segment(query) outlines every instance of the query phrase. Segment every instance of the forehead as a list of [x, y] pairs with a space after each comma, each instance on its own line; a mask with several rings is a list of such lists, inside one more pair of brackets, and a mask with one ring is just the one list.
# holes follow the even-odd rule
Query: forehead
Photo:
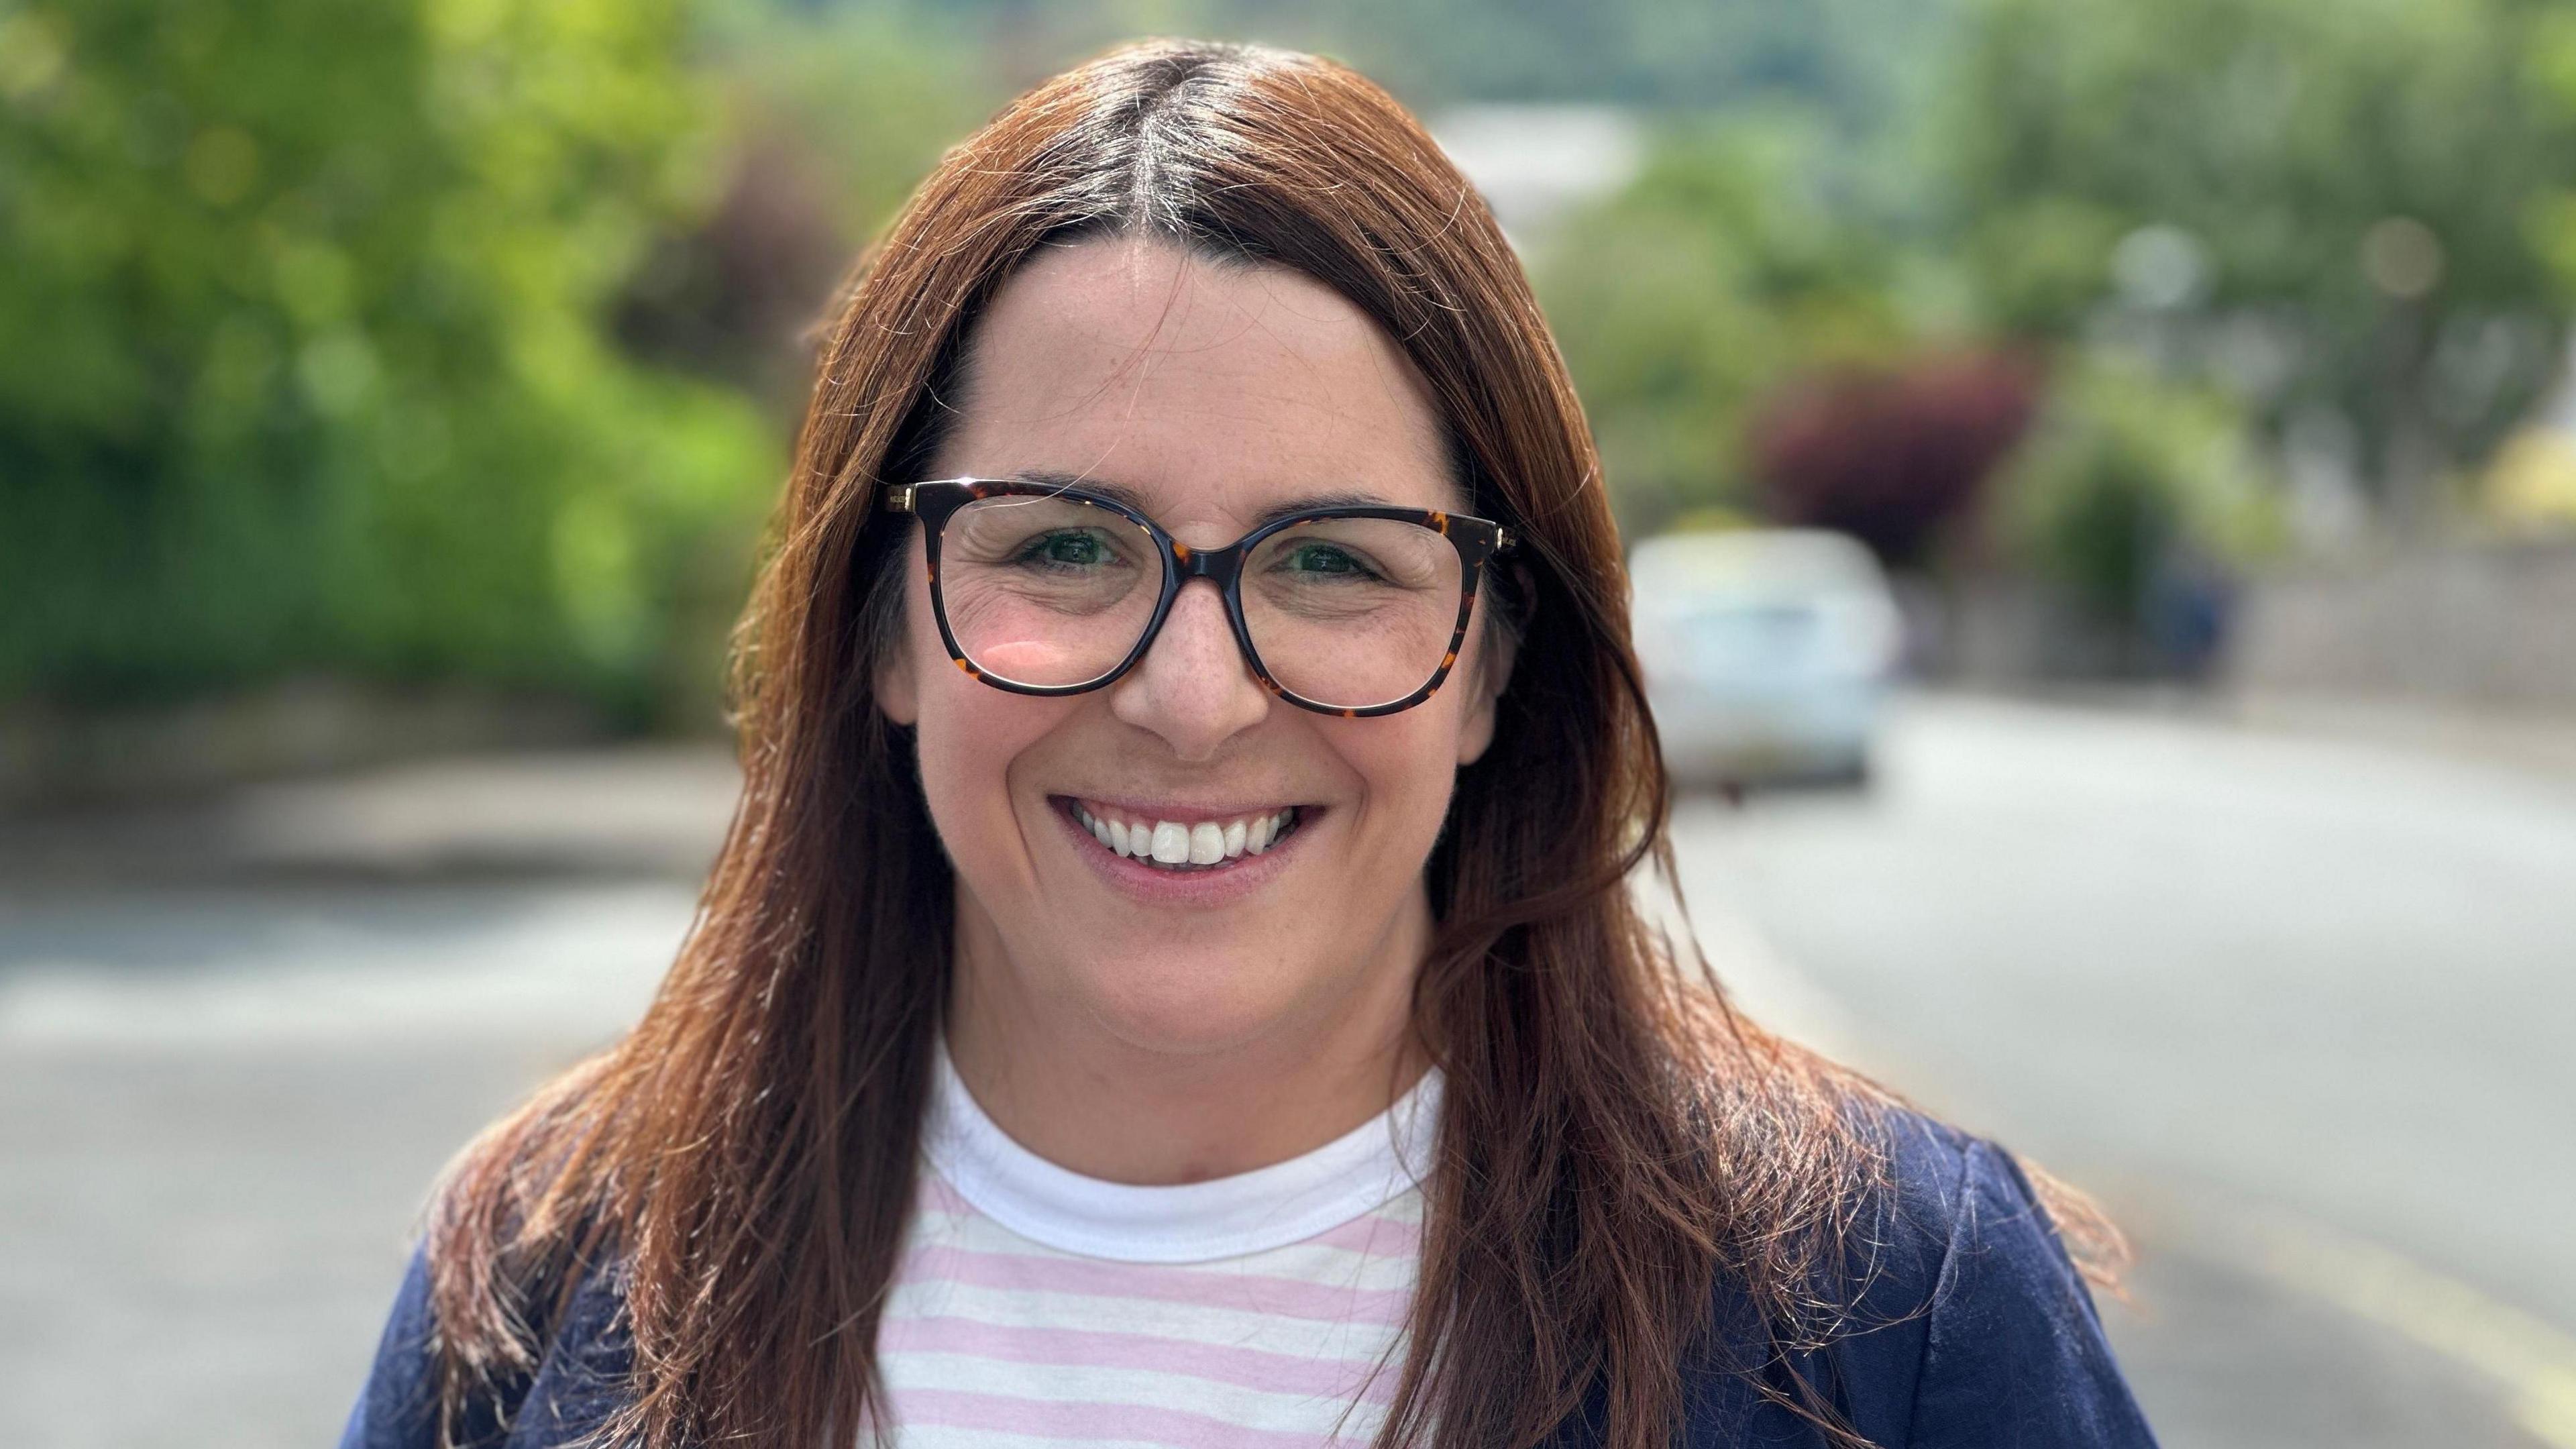
[[1303, 498], [1364, 496], [1406, 506], [1459, 509], [1432, 407], [1416, 370], [1366, 314], [1324, 285], [1288, 269], [1211, 262], [1157, 241], [1111, 237], [1042, 252], [1002, 286], [972, 336], [960, 415], [935, 464], [938, 474], [1002, 477], [1028, 473], [1095, 479], [1125, 489], [1174, 530], [1238, 530], [1271, 508]]

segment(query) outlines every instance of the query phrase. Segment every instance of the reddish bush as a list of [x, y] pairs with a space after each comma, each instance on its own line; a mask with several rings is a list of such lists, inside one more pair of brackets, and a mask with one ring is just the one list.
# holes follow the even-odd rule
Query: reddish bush
[[756, 136], [734, 156], [729, 182], [717, 205], [694, 232], [666, 241], [649, 259], [622, 302], [617, 320], [620, 338], [634, 353], [674, 367], [723, 377], [768, 396], [781, 406], [800, 405], [814, 348], [807, 331], [821, 320], [833, 280], [846, 264], [848, 247], [827, 204], [828, 186], [820, 167], [783, 139]]
[[1987, 476], [2020, 438], [2032, 418], [2040, 393], [2039, 373], [2027, 360], [1995, 352], [1931, 356], [1881, 370], [1846, 369], [1786, 386], [1756, 410], [1748, 431], [1749, 456], [1768, 512], [1782, 523], [1836, 529], [1860, 538], [1892, 566], [1921, 563], [1948, 522], [1970, 511]]

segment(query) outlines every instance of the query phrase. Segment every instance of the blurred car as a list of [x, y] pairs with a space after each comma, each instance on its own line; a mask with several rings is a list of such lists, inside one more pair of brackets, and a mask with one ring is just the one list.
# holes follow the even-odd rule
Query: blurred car
[[1635, 638], [1668, 768], [1676, 787], [1865, 781], [1884, 694], [1900, 654], [1903, 626], [1897, 603], [1876, 558], [1856, 540], [1830, 531], [1787, 529], [1668, 535], [1641, 543], [1630, 560]]

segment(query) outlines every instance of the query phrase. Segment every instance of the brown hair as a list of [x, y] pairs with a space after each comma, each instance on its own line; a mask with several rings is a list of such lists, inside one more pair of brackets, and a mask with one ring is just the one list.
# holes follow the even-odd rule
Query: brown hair
[[[920, 1129], [948, 987], [952, 878], [932, 834], [907, 737], [874, 707], [869, 683], [901, 603], [903, 522], [875, 512], [878, 489], [910, 478], [935, 448], [966, 337], [984, 302], [1034, 247], [1090, 234], [1152, 235], [1211, 257], [1294, 268], [1332, 287], [1382, 326], [1425, 379], [1473, 506], [1527, 539], [1513, 614], [1521, 651], [1488, 754], [1460, 775], [1443, 839], [1425, 868], [1440, 931], [1416, 983], [1414, 1025], [1447, 1082], [1409, 1345], [1383, 1444], [1532, 1445], [1596, 1393], [1612, 1446], [1663, 1445], [1679, 1421], [1685, 1364], [1709, 1346], [1713, 1295], [1724, 1281], [1770, 1326], [1766, 1350], [1818, 1346], [1836, 1330], [1835, 1271], [1879, 1167], [1867, 1084], [1733, 1016], [1705, 971], [1681, 971], [1625, 885], [1650, 857], [1669, 874], [1664, 777], [1629, 646], [1622, 558], [1587, 425], [1522, 272], [1485, 206], [1415, 120], [1362, 76], [1324, 60], [1254, 48], [1159, 42], [1111, 52], [1028, 93], [941, 162], [855, 276], [831, 326], [766, 570], [738, 639], [736, 678], [746, 790], [687, 943], [640, 1025], [468, 1147], [435, 1206], [429, 1242], [447, 1409], [456, 1415], [489, 1380], [528, 1370], [571, 1279], [613, 1258], [634, 1342], [634, 1396], [611, 1435], [663, 1449], [687, 1441], [814, 1445], [874, 1423], [876, 1330], [914, 1194]], [[1822, 1400], [1801, 1392], [1795, 1407], [1826, 1424]]]

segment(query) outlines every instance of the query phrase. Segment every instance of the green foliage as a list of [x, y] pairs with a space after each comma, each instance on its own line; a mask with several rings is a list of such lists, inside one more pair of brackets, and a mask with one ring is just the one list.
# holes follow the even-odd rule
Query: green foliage
[[[1994, 279], [2033, 271], [2028, 208], [2040, 208], [2038, 261], [2090, 256], [2089, 288], [2049, 278], [2087, 304], [2109, 287], [2109, 245], [2126, 228], [2156, 221], [2185, 228], [2211, 249], [2213, 302], [2296, 300], [2321, 310], [2367, 307], [2372, 300], [2358, 250], [2370, 225], [2392, 215], [2425, 219], [2442, 235], [2446, 287], [2459, 302], [2516, 303], [2531, 296], [2535, 267], [2521, 229], [2529, 183], [2567, 176], [2572, 162], [2535, 115], [2523, 76], [2529, 7], [2518, 0], [2357, 0], [2326, 7], [2295, 0], [2175, 0], [2148, 7], [2108, 0], [1987, 0], [1976, 13], [1961, 77], [1947, 92], [1958, 133], [1959, 202]], [[2014, 319], [2061, 326], [2076, 319], [2065, 307], [2031, 307]]]
[[609, 344], [601, 318], [653, 236], [687, 216], [710, 182], [698, 92], [680, 67], [679, 0], [250, 0], [214, 7], [127, 0], [41, 0], [0, 11], [0, 336], [0, 511], [0, 696], [153, 697], [317, 668], [583, 690], [610, 702], [644, 706], [662, 687], [663, 650], [713, 551], [736, 561], [780, 462], [762, 419], [734, 395], [630, 365]]
[[311, 671], [564, 689], [637, 711], [702, 705], [807, 372], [793, 338], [928, 164], [1016, 85], [1127, 35], [1186, 32], [1278, 41], [1347, 56], [1434, 116], [1452, 100], [1571, 100], [1644, 106], [1660, 137], [1633, 185], [1559, 227], [1532, 264], [1632, 529], [1752, 504], [1745, 426], [1780, 388], [1842, 369], [1900, 368], [1922, 353], [2035, 337], [2057, 372], [2051, 412], [2001, 492], [2003, 536], [2029, 565], [2114, 611], [2163, 548], [2234, 558], [2272, 532], [2240, 440], [2324, 411], [2358, 426], [2369, 471], [2435, 477], [2476, 466], [2554, 368], [2576, 277], [2576, 10], [2543, 0], [1721, 0], [1713, 5], [1213, 0], [384, 0], [0, 1], [0, 380], [0, 700], [163, 698]]
[[[2523, 88], [2540, 123], [2563, 146], [2576, 132], [2576, 8], [2549, 5], [2533, 15], [2521, 40]], [[2526, 239], [2548, 270], [2560, 302], [2576, 301], [2576, 161], [2569, 161], [2553, 174], [2539, 181], [2526, 199], [2522, 219]]]
[[724, 142], [727, 174], [715, 204], [693, 229], [662, 239], [633, 278], [618, 308], [619, 334], [633, 353], [737, 386], [768, 404], [780, 435], [790, 434], [812, 382], [810, 338], [854, 256], [885, 223], [945, 148], [967, 135], [998, 101], [1000, 89], [961, 40], [927, 17], [884, 5], [846, 5], [824, 10], [779, 7], [763, 0], [707, 0], [699, 6], [695, 64]]
[[1784, 100], [1827, 112], [1848, 132], [1872, 129], [1907, 111], [1926, 75], [1920, 61], [1950, 27], [1958, 0], [1503, 0], [1312, 0], [1291, 6], [1272, 0], [1045, 0], [911, 0], [901, 8], [953, 15], [978, 34], [999, 34], [1031, 78], [1117, 41], [1140, 35], [1197, 35], [1281, 44], [1343, 57], [1418, 106], [1477, 100], [1610, 103], [1684, 112]]
[[1609, 202], [1571, 221], [1540, 262], [1537, 285], [1600, 442], [1625, 522], [1647, 530], [1690, 508], [1743, 505], [1750, 496], [1742, 455], [1745, 415], [1767, 391], [1809, 369], [1888, 358], [1914, 331], [1904, 297], [1909, 265], [1879, 229], [1853, 225], [1823, 158], [1830, 143], [1818, 130], [1777, 117], [1679, 129], [1660, 140], [1638, 178]]
[[945, 149], [963, 139], [1005, 99], [1002, 88], [954, 25], [927, 14], [884, 5], [848, 4], [808, 11], [776, 8], [759, 0], [734, 0], [705, 18], [707, 70], [727, 101], [736, 134], [780, 138], [810, 153], [817, 178], [827, 182], [823, 195], [848, 239], [862, 242], [881, 228]]
[[1685, 507], [1744, 499], [1744, 426], [1765, 392], [1840, 364], [2005, 338], [2053, 360], [2068, 407], [2098, 418], [2060, 523], [2019, 536], [2029, 553], [2121, 595], [2111, 558], [2145, 558], [2145, 536], [2195, 529], [2170, 458], [2125, 461], [2100, 370], [2126, 357], [2134, 385], [2158, 396], [2223, 394], [2256, 459], [2292, 439], [2355, 439], [2358, 480], [2378, 486], [2401, 526], [2437, 510], [2445, 478], [2475, 467], [2516, 424], [2559, 365], [2565, 302], [2576, 293], [2576, 11], [2536, 0], [2172, 0], [1965, 0], [1916, 37], [1933, 88], [1915, 121], [1856, 133], [1838, 115], [1802, 132], [1738, 110], [1667, 142], [1638, 183], [1568, 229], [1570, 241], [1541, 261], [1541, 288], [1596, 423], [1627, 522], [1649, 526]]
[[2180, 556], [2236, 566], [2258, 559], [2280, 542], [2277, 495], [2250, 453], [2240, 410], [2217, 393], [2171, 386], [2134, 366], [2101, 362], [2065, 369], [2038, 425], [1998, 481], [1997, 533], [2007, 550], [2034, 573], [2054, 583], [2097, 619], [2133, 622], [2159, 570]]
[[[2544, 257], [2532, 246], [2536, 199], [2563, 197], [2576, 179], [2576, 131], [2541, 82], [2566, 13], [2525, 0], [2205, 0], [1977, 0], [1938, 126], [1961, 248], [1994, 324], [2015, 332], [2070, 339], [2099, 329], [2115, 304], [2154, 313], [2159, 340], [2185, 367], [2231, 385], [2273, 421], [2304, 408], [2331, 408], [2361, 425], [2372, 467], [2392, 484], [2482, 455], [2518, 414], [2555, 360]], [[2179, 270], [2159, 297], [2149, 254], [2121, 250], [2151, 226]]]

